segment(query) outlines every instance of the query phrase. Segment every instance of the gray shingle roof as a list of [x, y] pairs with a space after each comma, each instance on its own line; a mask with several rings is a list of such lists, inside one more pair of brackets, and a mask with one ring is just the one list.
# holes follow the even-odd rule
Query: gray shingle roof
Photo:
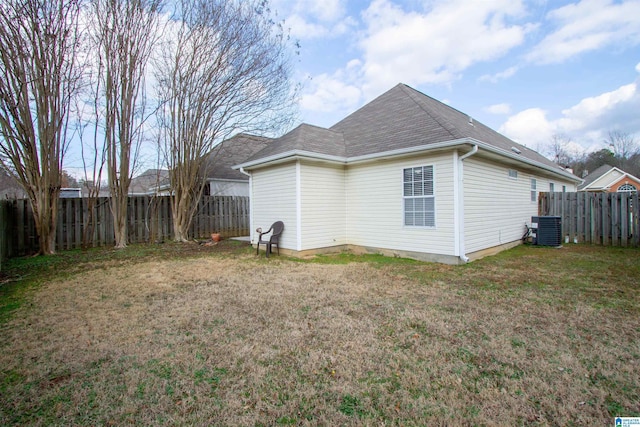
[[283, 136], [274, 140], [268, 147], [249, 158], [247, 162], [254, 161], [296, 150], [340, 156], [349, 158], [417, 147], [469, 138], [474, 139], [511, 154], [515, 153], [529, 160], [543, 164], [553, 170], [562, 171], [558, 165], [533, 150], [515, 142], [459, 111], [404, 84], [399, 84], [393, 88], [370, 102], [328, 129], [321, 128], [304, 124]]
[[327, 129], [307, 124], [302, 124], [279, 138], [273, 140], [267, 147], [257, 153], [247, 160], [248, 161], [264, 158], [284, 153], [295, 150], [307, 151], [327, 155], [344, 157], [346, 154], [345, 142], [342, 133]]
[[231, 168], [236, 165], [245, 161], [256, 153], [270, 146], [272, 139], [270, 138], [240, 133], [224, 141], [213, 149], [208, 155], [208, 171], [207, 178], [212, 179], [248, 180], [247, 176], [239, 171]]
[[129, 190], [129, 194], [145, 194], [153, 191], [158, 187], [169, 184], [169, 174], [168, 170], [162, 169], [148, 169], [141, 174], [131, 179]]
[[582, 189], [588, 186], [595, 181], [601, 177], [606, 173], [613, 169], [613, 166], [606, 164], [604, 164], [593, 171], [584, 177], [584, 182], [578, 186], [578, 189]]

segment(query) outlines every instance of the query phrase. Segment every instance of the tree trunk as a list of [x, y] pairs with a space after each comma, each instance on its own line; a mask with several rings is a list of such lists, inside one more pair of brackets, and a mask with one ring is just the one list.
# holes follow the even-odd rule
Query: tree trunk
[[185, 242], [189, 241], [189, 229], [191, 225], [194, 211], [193, 207], [194, 203], [191, 199], [192, 196], [177, 190], [172, 197], [172, 211], [174, 235], [174, 241], [179, 242]]
[[127, 219], [128, 195], [120, 191], [116, 191], [116, 193], [111, 196], [110, 200], [114, 226], [115, 248], [118, 249], [122, 249], [127, 247], [128, 236]]
[[55, 253], [55, 245], [57, 222], [59, 189], [51, 189], [48, 191], [42, 191], [38, 193], [35, 200], [30, 198], [31, 205], [34, 215], [36, 229], [39, 239], [39, 255], [49, 255]]

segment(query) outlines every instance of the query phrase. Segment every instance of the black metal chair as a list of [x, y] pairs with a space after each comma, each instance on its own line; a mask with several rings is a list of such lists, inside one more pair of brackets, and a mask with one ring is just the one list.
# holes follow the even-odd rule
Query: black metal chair
[[[279, 254], [279, 239], [284, 229], [284, 224], [282, 221], [278, 221], [273, 223], [269, 230], [263, 232], [261, 228], [259, 228], [256, 230], [259, 234], [256, 254], [259, 254], [259, 250], [260, 244], [264, 244], [266, 248], [266, 257], [268, 257], [272, 251], [274, 245], [276, 246]], [[263, 240], [263, 236], [270, 233], [273, 233], [268, 237]]]

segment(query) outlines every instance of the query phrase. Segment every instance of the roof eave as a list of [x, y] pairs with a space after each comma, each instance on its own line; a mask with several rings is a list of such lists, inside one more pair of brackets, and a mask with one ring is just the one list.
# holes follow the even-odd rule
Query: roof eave
[[559, 167], [555, 168], [551, 166], [525, 157], [519, 154], [501, 149], [481, 141], [470, 138], [469, 140], [476, 144], [481, 148], [485, 150], [511, 159], [516, 160], [547, 171], [564, 177], [577, 183], [581, 183], [585, 181]]
[[422, 152], [439, 150], [457, 147], [467, 145], [477, 145], [484, 150], [510, 159], [525, 163], [537, 168], [542, 169], [580, 184], [583, 180], [559, 168], [555, 168], [545, 164], [493, 146], [482, 141], [471, 138], [462, 138], [459, 139], [381, 152], [351, 157], [346, 157], [323, 154], [302, 150], [292, 150], [241, 164], [231, 167], [236, 170], [244, 169], [249, 170], [258, 167], [264, 167], [299, 159], [307, 159], [324, 161], [343, 164], [354, 164], [376, 160], [394, 158]]
[[291, 150], [289, 151], [262, 158], [232, 166], [232, 169], [237, 170], [250, 170], [259, 167], [264, 167], [287, 162], [294, 160], [303, 159], [316, 160], [335, 163], [344, 164], [348, 161], [346, 157], [324, 154], [303, 150]]

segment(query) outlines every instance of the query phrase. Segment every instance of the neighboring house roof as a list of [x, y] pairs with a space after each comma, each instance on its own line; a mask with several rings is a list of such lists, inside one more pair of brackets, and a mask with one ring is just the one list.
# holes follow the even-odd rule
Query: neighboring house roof
[[[269, 138], [251, 135], [243, 133], [239, 133], [217, 145], [207, 156], [207, 180], [215, 180], [248, 181], [248, 176], [237, 170], [232, 169], [232, 166], [242, 162], [255, 153], [265, 148], [272, 139]], [[165, 169], [149, 169], [131, 180], [129, 194], [146, 194], [153, 193], [157, 190], [161, 190], [168, 189], [170, 182], [169, 171]]]
[[586, 175], [582, 184], [578, 186], [578, 189], [582, 189], [591, 185], [595, 181], [614, 168], [612, 165], [604, 164], [592, 172]]
[[616, 183], [625, 178], [631, 179], [636, 182], [640, 182], [640, 179], [616, 167], [606, 164], [601, 166], [586, 176], [583, 183], [577, 187], [579, 191], [600, 191], [607, 190], [613, 186]]
[[26, 198], [27, 195], [20, 183], [16, 180], [7, 172], [0, 165], [0, 199], [19, 199]]
[[560, 166], [534, 151], [511, 140], [465, 114], [404, 84], [399, 84], [328, 129], [320, 128], [304, 124], [272, 142], [268, 147], [249, 158], [242, 166], [249, 167], [288, 156], [315, 153], [347, 162], [368, 158], [381, 154], [404, 153], [464, 144], [477, 144], [495, 153], [532, 164], [576, 181], [580, 180]]
[[243, 162], [256, 153], [270, 146], [271, 138], [256, 136], [243, 133], [239, 133], [216, 146], [208, 155], [207, 176], [208, 180], [237, 180], [248, 181], [248, 176], [237, 170], [232, 169], [232, 166]]
[[160, 169], [148, 169], [140, 175], [132, 178], [129, 187], [129, 194], [145, 194], [154, 193], [156, 189], [168, 184], [169, 176], [168, 170]]

